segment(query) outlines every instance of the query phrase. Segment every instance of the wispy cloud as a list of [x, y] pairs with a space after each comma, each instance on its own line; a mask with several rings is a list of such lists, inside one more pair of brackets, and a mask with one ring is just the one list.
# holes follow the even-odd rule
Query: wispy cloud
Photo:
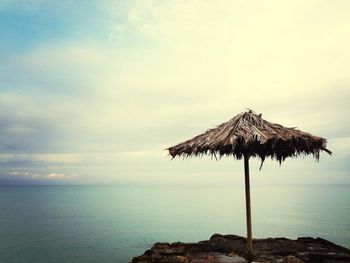
[[56, 179], [63, 180], [70, 180], [75, 178], [79, 175], [77, 174], [70, 174], [58, 173], [54, 172], [47, 174], [34, 173], [27, 171], [14, 171], [8, 173], [8, 176], [15, 179], [16, 180], [22, 179], [23, 180], [27, 180], [29, 179], [38, 181], [42, 182], [43, 179], [47, 179], [56, 180]]
[[48, 179], [52, 178], [56, 179], [57, 178], [62, 178], [66, 177], [65, 174], [61, 173], [51, 173], [47, 175], [46, 174], [46, 178], [50, 178]]
[[34, 174], [27, 171], [15, 171], [8, 174], [13, 177], [19, 177], [30, 178], [34, 179], [39, 177], [40, 176], [39, 174], [35, 174], [34, 172]]

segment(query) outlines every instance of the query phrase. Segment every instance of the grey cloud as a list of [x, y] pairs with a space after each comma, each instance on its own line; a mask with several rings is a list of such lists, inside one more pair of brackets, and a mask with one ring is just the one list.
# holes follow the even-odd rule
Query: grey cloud
[[2, 169], [6, 169], [10, 168], [14, 169], [23, 168], [28, 168], [35, 167], [36, 165], [36, 163], [32, 160], [28, 158], [24, 159], [20, 158], [20, 159], [15, 158], [11, 158], [9, 159], [4, 161], [0, 161], [0, 162]]
[[31, 112], [26, 112], [23, 114], [24, 109], [19, 105], [15, 105], [9, 109], [4, 109], [4, 105], [0, 105], [0, 151], [8, 153], [29, 153], [45, 151], [49, 149], [55, 137], [55, 125], [54, 120], [51, 121], [42, 119], [42, 116], [28, 116]]

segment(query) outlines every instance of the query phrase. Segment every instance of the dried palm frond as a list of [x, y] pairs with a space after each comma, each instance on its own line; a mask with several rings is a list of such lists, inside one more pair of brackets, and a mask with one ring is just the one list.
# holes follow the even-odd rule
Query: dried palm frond
[[306, 155], [311, 154], [318, 160], [321, 149], [331, 155], [331, 151], [326, 148], [326, 139], [303, 132], [295, 128], [288, 128], [278, 124], [272, 123], [262, 119], [261, 114], [257, 114], [250, 110], [234, 117], [230, 120], [217, 126], [216, 128], [210, 129], [198, 136], [167, 149], [172, 157], [181, 156], [187, 157], [207, 154], [221, 157], [225, 155], [232, 155], [235, 159], [240, 159], [245, 155], [251, 157], [259, 157], [262, 162], [268, 157], [273, 159], [277, 159], [280, 163], [288, 157], [295, 157], [299, 155]]

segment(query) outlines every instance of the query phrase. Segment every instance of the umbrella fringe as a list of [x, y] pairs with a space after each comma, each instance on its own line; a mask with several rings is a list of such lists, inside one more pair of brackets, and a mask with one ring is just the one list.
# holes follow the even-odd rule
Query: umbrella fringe
[[253, 157], [257, 157], [261, 159], [261, 164], [259, 169], [260, 171], [266, 158], [276, 159], [280, 164], [288, 157], [296, 157], [300, 155], [305, 155], [312, 154], [315, 159], [319, 161], [320, 151], [324, 151], [330, 155], [333, 153], [326, 148], [327, 140], [321, 137], [315, 136], [299, 130], [294, 127], [290, 128], [274, 123], [269, 122], [263, 119], [261, 114], [257, 114], [251, 110], [247, 112], [243, 112], [230, 120], [217, 126], [191, 139], [174, 146], [166, 149], [173, 158], [177, 156], [182, 156], [187, 159], [193, 156], [202, 156], [208, 153], [217, 160], [230, 155], [237, 159], [241, 159], [246, 153]]

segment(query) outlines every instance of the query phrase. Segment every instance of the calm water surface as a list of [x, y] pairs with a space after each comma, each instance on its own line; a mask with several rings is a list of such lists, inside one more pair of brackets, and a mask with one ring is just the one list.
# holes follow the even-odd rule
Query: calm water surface
[[[111, 262], [122, 263], [129, 262], [133, 256], [141, 254], [155, 242], [160, 241], [197, 241], [207, 239], [214, 233], [245, 235], [245, 220], [244, 191], [242, 186], [210, 187], [151, 186], [127, 187], [123, 186], [107, 187], [77, 186], [71, 187], [35, 186], [15, 187], [0, 187], [0, 262], [26, 263], [31, 262]], [[344, 186], [268, 186], [252, 187], [253, 231], [255, 237], [271, 237], [282, 236], [293, 238], [300, 236], [319, 236], [350, 248], [350, 186]]]

